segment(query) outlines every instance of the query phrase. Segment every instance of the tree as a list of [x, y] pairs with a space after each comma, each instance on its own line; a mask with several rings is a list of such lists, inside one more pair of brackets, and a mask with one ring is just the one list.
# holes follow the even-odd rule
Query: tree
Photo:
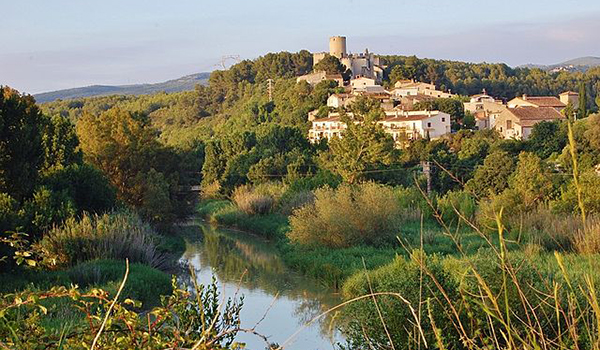
[[547, 199], [553, 189], [553, 185], [551, 179], [547, 174], [547, 170], [539, 157], [532, 153], [528, 152], [522, 152], [519, 156], [519, 160], [515, 171], [509, 182], [509, 189], [517, 195], [520, 201], [520, 207], [526, 210], [533, 209], [534, 205]]
[[382, 110], [378, 109], [363, 109], [368, 102], [358, 102], [352, 107], [355, 112], [352, 117], [343, 114], [340, 120], [348, 126], [341, 136], [331, 139], [329, 143], [329, 150], [323, 153], [320, 158], [321, 166], [341, 176], [346, 183], [355, 183], [365, 178], [364, 171], [376, 170], [392, 163], [395, 158], [394, 140], [376, 123], [381, 117]]
[[343, 65], [337, 57], [331, 55], [327, 55], [317, 63], [313, 68], [314, 71], [324, 71], [328, 74], [341, 74], [345, 80], [349, 80], [351, 76], [351, 72]]
[[47, 118], [40, 112], [32, 96], [19, 94], [16, 90], [6, 87], [0, 87], [0, 192], [6, 193], [18, 201], [31, 195], [37, 182], [40, 170], [44, 164], [44, 147], [42, 143], [43, 131], [47, 124]]
[[515, 168], [515, 165], [512, 157], [507, 152], [501, 151], [495, 151], [486, 157], [483, 164], [475, 169], [473, 178], [466, 183], [466, 190], [481, 198], [501, 193], [503, 191], [507, 188], [509, 179]]
[[[77, 124], [77, 131], [86, 160], [102, 171], [116, 189], [118, 199], [140, 210], [145, 217], [154, 223], [163, 224], [171, 222], [174, 218], [170, 210], [176, 206], [171, 202], [175, 201], [181, 177], [178, 171], [177, 156], [157, 142], [157, 132], [149, 124], [146, 116], [142, 114], [127, 112], [117, 108], [113, 108], [97, 116], [87, 113], [80, 118]], [[163, 204], [157, 206], [158, 201]]]
[[49, 119], [42, 137], [42, 142], [45, 155], [44, 160], [43, 171], [46, 172], [53, 170], [61, 169], [71, 164], [81, 164], [83, 155], [79, 147], [79, 143], [74, 126], [66, 117], [56, 115]]
[[566, 145], [567, 141], [567, 136], [565, 124], [558, 121], [543, 121], [534, 125], [534, 126], [530, 135], [526, 143], [526, 147], [529, 151], [533, 152], [541, 158], [544, 159], [548, 158], [552, 153], [560, 153]]
[[587, 116], [587, 95], [585, 83], [582, 80], [579, 85], [579, 118], [586, 118]]

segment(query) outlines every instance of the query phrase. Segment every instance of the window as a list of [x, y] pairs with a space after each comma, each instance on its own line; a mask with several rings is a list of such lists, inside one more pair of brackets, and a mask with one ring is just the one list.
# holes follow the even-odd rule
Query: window
[[442, 117], [442, 122], [445, 122], [445, 117]]
[[429, 121], [427, 124], [428, 129], [429, 128], [431, 127], [431, 123]]
[[512, 129], [512, 120], [507, 120], [507, 129]]

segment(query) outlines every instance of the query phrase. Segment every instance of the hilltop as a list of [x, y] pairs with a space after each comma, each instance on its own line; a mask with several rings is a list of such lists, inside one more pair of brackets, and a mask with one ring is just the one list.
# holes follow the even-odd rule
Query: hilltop
[[595, 67], [600, 66], [600, 57], [588, 56], [569, 60], [564, 62], [550, 65], [528, 64], [519, 67], [526, 68], [540, 68], [540, 69], [552, 72], [569, 71], [573, 72], [578, 71], [584, 72], [591, 68]]
[[42, 93], [34, 95], [37, 102], [41, 103], [54, 101], [59, 99], [64, 100], [86, 97], [103, 96], [119, 94], [120, 95], [144, 95], [153, 94], [159, 92], [176, 92], [193, 90], [197, 84], [206, 85], [211, 72], [203, 72], [185, 76], [175, 79], [159, 83], [147, 84], [119, 85], [115, 86], [103, 85], [98, 85], [60, 90]]

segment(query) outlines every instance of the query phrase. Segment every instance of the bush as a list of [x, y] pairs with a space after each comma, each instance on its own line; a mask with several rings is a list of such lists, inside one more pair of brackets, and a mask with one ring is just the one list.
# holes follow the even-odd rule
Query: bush
[[450, 191], [438, 200], [438, 210], [441, 214], [446, 224], [451, 225], [459, 224], [460, 218], [456, 211], [471, 223], [476, 215], [477, 205], [472, 195], [464, 191]]
[[294, 210], [298, 209], [304, 206], [314, 203], [315, 196], [313, 192], [306, 190], [298, 191], [294, 191], [288, 190], [282, 197], [278, 205], [278, 212], [284, 215], [288, 216], [292, 214]]
[[254, 191], [252, 187], [248, 185], [244, 185], [235, 189], [232, 195], [232, 200], [240, 210], [249, 215], [263, 215], [271, 212], [275, 204], [275, 200], [271, 195], [265, 194], [261, 194], [256, 191]]
[[46, 186], [54, 192], [65, 191], [73, 201], [79, 215], [84, 212], [101, 213], [112, 209], [115, 205], [116, 201], [116, 194], [114, 188], [111, 187], [109, 181], [101, 172], [90, 165], [85, 164], [81, 165], [77, 164], [73, 164], [61, 169], [55, 170], [45, 175], [42, 181]]
[[72, 266], [80, 262], [98, 259], [123, 259], [128, 258], [132, 263], [137, 262], [146, 264], [153, 267], [167, 269], [169, 264], [166, 255], [158, 251], [156, 245], [158, 238], [157, 234], [149, 225], [145, 223], [135, 214], [128, 212], [114, 212], [109, 214], [99, 215], [92, 215], [84, 214], [80, 220], [68, 219], [63, 226], [56, 227], [46, 234], [39, 244], [42, 251], [50, 257], [55, 258], [58, 266]]
[[[363, 296], [373, 293], [390, 293], [376, 297], [377, 304], [381, 313], [381, 317], [371, 297], [351, 303], [344, 309], [343, 314], [348, 321], [342, 328], [350, 344], [350, 349], [389, 348], [388, 332], [396, 349], [416, 349], [421, 341], [416, 318], [422, 314], [420, 325], [429, 345], [435, 344], [434, 330], [429, 317], [433, 319], [438, 330], [444, 336], [446, 348], [455, 348], [459, 343], [454, 331], [454, 327], [448, 315], [448, 305], [438, 285], [442, 287], [449, 298], [453, 301], [458, 295], [458, 285], [449, 273], [444, 270], [441, 259], [434, 257], [425, 257], [423, 253], [415, 251], [410, 259], [399, 257], [391, 263], [374, 271], [362, 272], [353, 276], [344, 284], [343, 295], [346, 300]], [[425, 265], [429, 273], [423, 271], [421, 264]], [[385, 322], [385, 329], [381, 319]]]
[[343, 185], [334, 190], [326, 187], [315, 191], [315, 203], [296, 210], [290, 218], [291, 231], [287, 235], [292, 242], [310, 246], [345, 247], [362, 244], [378, 245], [391, 242], [398, 232], [402, 213], [397, 197], [391, 188], [371, 183], [367, 183], [355, 186]]

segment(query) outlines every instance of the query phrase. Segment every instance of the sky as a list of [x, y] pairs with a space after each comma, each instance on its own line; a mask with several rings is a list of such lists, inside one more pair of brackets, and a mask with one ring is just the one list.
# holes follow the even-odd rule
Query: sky
[[[505, 0], [501, 1], [447, 0], [381, 0], [375, 1], [337, 0], [96, 0], [0, 0], [0, 85], [8, 85], [28, 94], [97, 84], [110, 85], [159, 82], [191, 74], [219, 69], [223, 56], [239, 56], [243, 59], [252, 59], [269, 52], [309, 50], [315, 52], [328, 51], [328, 36], [346, 35], [348, 51], [359, 52], [367, 48], [373, 53], [406, 55], [473, 62], [503, 62], [513, 66], [530, 63], [551, 64], [582, 56], [600, 56], [600, 0]], [[227, 66], [236, 62], [229, 58]]]

